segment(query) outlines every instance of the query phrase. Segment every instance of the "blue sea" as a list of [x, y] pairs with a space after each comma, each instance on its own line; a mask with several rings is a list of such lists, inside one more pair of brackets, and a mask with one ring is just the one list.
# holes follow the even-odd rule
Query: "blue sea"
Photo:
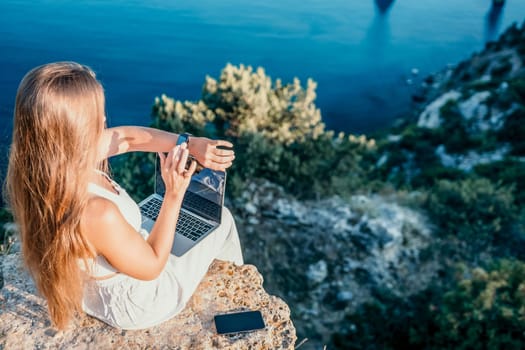
[[[317, 104], [329, 129], [357, 133], [365, 133], [387, 126], [410, 108], [410, 96], [422, 77], [468, 57], [474, 52], [482, 49], [486, 41], [494, 39], [513, 22], [521, 23], [525, 18], [525, 0], [507, 0], [504, 8], [493, 8], [490, 0], [331, 0], [265, 0], [177, 1], [157, 0], [111, 1], [95, 0], [83, 1], [1, 0], [0, 8], [0, 145], [9, 143], [14, 100], [18, 83], [26, 72], [34, 66], [53, 61], [72, 60], [91, 66], [97, 73], [105, 88], [107, 96], [107, 113], [110, 126], [124, 124], [149, 125], [153, 99], [163, 93], [181, 100], [198, 100], [206, 74], [217, 78], [226, 63], [262, 66], [272, 78], [282, 78], [285, 83], [297, 76], [304, 84], [309, 76], [318, 82]], [[416, 75], [412, 74], [414, 67], [420, 72]]]

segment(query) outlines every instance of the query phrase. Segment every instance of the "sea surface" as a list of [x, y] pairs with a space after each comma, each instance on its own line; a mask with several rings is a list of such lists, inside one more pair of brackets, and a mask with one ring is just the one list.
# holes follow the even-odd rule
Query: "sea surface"
[[72, 60], [91, 66], [103, 83], [107, 96], [107, 113], [110, 126], [124, 124], [149, 125], [153, 99], [163, 93], [181, 100], [199, 100], [205, 76], [218, 77], [226, 63], [263, 66], [269, 76], [288, 82], [297, 76], [304, 84], [309, 76], [318, 82], [317, 104], [329, 129], [357, 133], [365, 133], [387, 126], [410, 108], [410, 94], [425, 75], [457, 62], [482, 49], [486, 41], [493, 39], [513, 22], [522, 23], [525, 18], [525, 0], [508, 0], [503, 8], [494, 8], [490, 0], [310, 0], [250, 1], [232, 0], [178, 1], [156, 0], [113, 1], [99, 0], [79, 1], [1, 0], [0, 8], [0, 145], [7, 145], [10, 139], [13, 107], [17, 86], [24, 74], [33, 67], [52, 61]]

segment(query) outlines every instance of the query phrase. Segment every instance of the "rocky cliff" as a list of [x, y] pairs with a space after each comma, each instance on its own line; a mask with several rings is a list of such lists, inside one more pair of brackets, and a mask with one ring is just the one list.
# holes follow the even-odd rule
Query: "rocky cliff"
[[333, 330], [352, 325], [346, 324], [345, 315], [354, 311], [364, 303], [374, 300], [376, 291], [389, 290], [401, 297], [405, 297], [424, 289], [437, 274], [439, 266], [432, 257], [429, 244], [434, 240], [428, 219], [417, 208], [406, 206], [403, 202], [417, 202], [417, 193], [410, 194], [410, 198], [404, 198], [400, 195], [355, 195], [349, 198], [335, 196], [319, 200], [299, 200], [288, 194], [280, 187], [267, 181], [258, 181], [252, 183], [232, 204], [236, 210], [240, 231], [245, 232], [244, 239], [253, 243], [245, 245], [245, 255], [255, 261], [265, 276], [270, 290], [282, 296], [291, 304], [300, 340], [307, 337], [304, 349], [318, 349], [329, 343]]
[[[113, 328], [89, 316], [79, 316], [67, 330], [58, 332], [50, 326], [45, 301], [37, 295], [34, 285], [30, 278], [21, 266], [20, 252], [2, 256], [0, 262], [3, 272], [4, 284], [0, 294], [0, 349], [245, 349], [293, 349], [296, 341], [295, 329], [290, 317], [290, 311], [285, 302], [278, 298], [267, 294], [262, 287], [263, 279], [253, 265], [236, 266], [230, 263], [215, 261], [212, 265], [185, 309], [176, 317], [160, 325], [145, 330], [125, 331]], [[261, 310], [267, 327], [263, 330], [232, 335], [217, 335], [212, 317], [216, 314], [255, 309]]]

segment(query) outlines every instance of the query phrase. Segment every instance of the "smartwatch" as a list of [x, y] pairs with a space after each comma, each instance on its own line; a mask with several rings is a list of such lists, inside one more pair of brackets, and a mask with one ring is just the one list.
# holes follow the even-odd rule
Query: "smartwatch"
[[184, 134], [180, 134], [178, 137], [176, 145], [180, 145], [185, 142], [188, 143], [188, 147], [189, 145], [189, 137], [192, 135], [188, 133], [182, 133]]
[[[180, 145], [185, 142], [187, 143], [188, 149], [189, 151], [189, 137], [193, 135], [187, 133], [179, 134], [176, 145]], [[191, 166], [191, 162], [195, 160], [196, 162], [196, 159], [190, 154], [187, 160], [185, 167], [186, 171]], [[202, 165], [199, 169], [199, 164], [197, 161], [197, 167], [195, 172], [198, 173], [201, 169], [202, 171]]]

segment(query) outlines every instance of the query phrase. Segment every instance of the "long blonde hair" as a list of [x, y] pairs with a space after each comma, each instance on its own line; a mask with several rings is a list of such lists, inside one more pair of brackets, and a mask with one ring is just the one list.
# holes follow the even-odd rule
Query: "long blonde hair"
[[104, 127], [104, 93], [92, 70], [85, 66], [71, 62], [57, 62], [34, 68], [23, 78], [18, 89], [15, 104], [13, 132], [6, 182], [7, 199], [20, 230], [23, 258], [40, 292], [47, 300], [50, 317], [56, 327], [61, 329], [65, 328], [72, 317], [80, 311], [83, 291], [83, 275], [79, 267], [79, 261], [95, 256], [80, 228], [81, 216], [88, 200], [87, 188], [94, 168], [101, 167], [97, 159], [97, 144]]

